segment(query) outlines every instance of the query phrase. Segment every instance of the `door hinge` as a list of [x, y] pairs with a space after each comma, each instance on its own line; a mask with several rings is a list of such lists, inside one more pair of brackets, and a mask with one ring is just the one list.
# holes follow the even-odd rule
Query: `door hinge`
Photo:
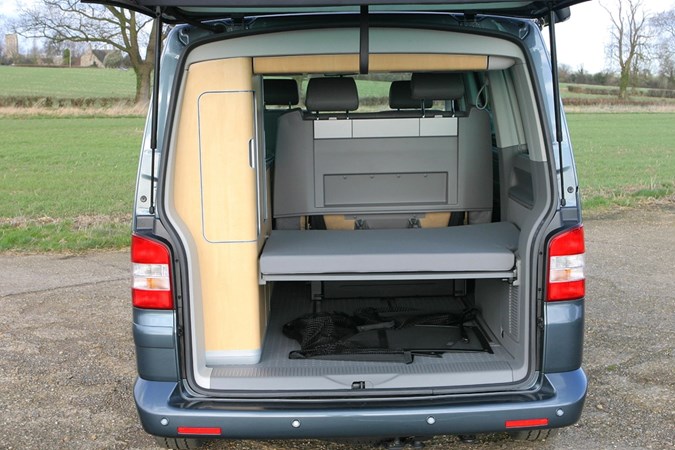
[[545, 324], [544, 320], [542, 317], [538, 317], [540, 318], [537, 318], [537, 326], [540, 330], [544, 330]]

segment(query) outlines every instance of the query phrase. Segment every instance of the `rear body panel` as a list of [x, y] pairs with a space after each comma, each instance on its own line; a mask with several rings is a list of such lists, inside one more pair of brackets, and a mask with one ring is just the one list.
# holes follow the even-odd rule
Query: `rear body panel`
[[[579, 369], [571, 372], [547, 374], [543, 388], [529, 394], [500, 398], [478, 398], [459, 400], [443, 405], [442, 400], [425, 407], [426, 400], [409, 400], [421, 406], [368, 407], [364, 405], [341, 407], [311, 405], [305, 406], [230, 407], [212, 403], [188, 402], [184, 400], [176, 383], [138, 380], [134, 392], [144, 429], [151, 434], [178, 437], [177, 427], [208, 427], [222, 430], [217, 436], [233, 439], [278, 439], [413, 436], [428, 436], [448, 434], [468, 434], [507, 431], [506, 421], [545, 418], [549, 423], [543, 428], [554, 428], [572, 425], [579, 419], [585, 399], [587, 382], [584, 372]], [[167, 425], [162, 425], [162, 419], [167, 419]]]
[[[567, 426], [576, 422], [581, 414], [586, 391], [586, 377], [580, 368], [583, 342], [583, 300], [544, 305], [540, 298], [546, 276], [543, 257], [548, 233], [580, 221], [577, 181], [566, 125], [562, 128], [567, 138], [563, 144], [564, 195], [569, 213], [563, 215], [560, 210], [555, 167], [560, 165], [557, 152], [551, 151], [549, 141], [540, 145], [547, 151], [530, 161], [534, 184], [548, 203], [537, 206], [540, 213], [530, 225], [528, 216], [516, 213], [512, 219], [530, 230], [523, 247], [527, 270], [516, 273], [521, 289], [532, 301], [533, 313], [527, 312], [522, 328], [524, 336], [533, 336], [524, 367], [512, 383], [449, 390], [441, 386], [405, 391], [385, 390], [365, 396], [346, 390], [341, 393], [353, 400], [351, 406], [342, 400], [330, 405], [341, 392], [261, 389], [257, 392], [210, 389], [210, 370], [194, 371], [194, 367], [208, 367], [201, 358], [222, 358], [223, 354], [208, 354], [209, 344], [190, 331], [204, 324], [190, 299], [203, 294], [194, 290], [192, 257], [194, 250], [169, 209], [161, 203], [157, 219], [148, 214], [148, 206], [151, 154], [144, 144], [139, 172], [134, 228], [159, 235], [170, 242], [174, 256], [177, 311], [134, 311], [134, 329], [139, 375], [135, 390], [135, 398], [144, 428], [151, 434], [176, 437], [178, 427], [213, 427], [222, 430], [219, 436], [230, 438], [331, 438], [344, 437], [421, 436], [505, 431], [505, 421], [538, 418], [548, 418], [547, 428]], [[178, 28], [168, 37], [162, 65], [159, 107], [159, 146], [157, 153], [158, 198], [167, 200], [176, 186], [166, 186], [167, 152], [174, 127], [182, 72], [192, 54], [203, 54], [200, 58], [208, 60], [209, 45], [200, 48], [200, 43], [212, 42], [216, 46], [218, 37], [210, 37], [208, 32]], [[540, 124], [544, 135], [550, 135], [554, 127], [550, 66], [540, 33], [532, 22], [491, 18], [476, 33], [516, 42], [523, 50], [527, 66], [522, 73], [528, 73], [539, 110], [532, 113], [530, 119]], [[421, 34], [446, 29], [448, 19], [419, 17]], [[258, 234], [231, 239], [260, 248], [261, 229]], [[263, 339], [259, 329], [252, 329], [242, 321], [242, 335]], [[204, 231], [210, 241], [229, 241], [230, 237], [218, 235], [218, 229]], [[265, 29], [246, 32], [235, 32], [233, 36], [260, 35], [259, 43], [265, 40]], [[266, 18], [266, 26], [283, 28], [284, 19]], [[508, 142], [498, 143], [499, 147], [515, 153], [521, 149], [509, 150]], [[516, 83], [516, 89], [527, 90], [530, 85]], [[230, 90], [253, 91], [253, 86]], [[500, 27], [510, 32], [500, 34], [494, 31]], [[253, 290], [264, 288], [252, 284], [246, 289]], [[184, 199], [184, 205], [190, 205], [195, 199]], [[221, 222], [227, 218], [213, 218], [210, 222]], [[240, 291], [235, 279], [229, 284]], [[568, 7], [574, 1], [557, 3]], [[250, 317], [260, 317], [257, 308]], [[536, 328], [539, 317], [544, 327]], [[529, 192], [520, 195], [527, 202]], [[243, 355], [255, 361], [256, 355]], [[220, 339], [214, 335], [205, 339]]]
[[[228, 238], [224, 233], [222, 238], [216, 239], [211, 236], [208, 228], [199, 222], [200, 216], [187, 208], [200, 208], [200, 191], [194, 190], [191, 199], [183, 200], [189, 190], [176, 183], [167, 190], [160, 186], [160, 197], [168, 200], [163, 206], [167, 224], [174, 224], [180, 238], [173, 238], [184, 245], [186, 274], [188, 278], [184, 284], [190, 288], [188, 298], [195, 303], [185, 310], [189, 310], [191, 326], [186, 328], [186, 336], [189, 340], [187, 345], [195, 359], [188, 363], [188, 367], [193, 366], [197, 367], [191, 387], [204, 394], [214, 387], [227, 383], [214, 384], [209, 379], [213, 374], [209, 367], [221, 364], [240, 364], [255, 360], [255, 347], [251, 348], [249, 343], [254, 342], [255, 334], [263, 334], [264, 330], [255, 330], [257, 324], [251, 320], [234, 319], [233, 314], [223, 314], [222, 309], [213, 309], [216, 314], [206, 313], [217, 300], [215, 296], [223, 295], [227, 298], [242, 298], [240, 293], [222, 294], [232, 289], [242, 289], [244, 276], [249, 277], [242, 272], [235, 277], [239, 282], [224, 283], [222, 287], [214, 288], [224, 281], [223, 276], [214, 274], [210, 281], [205, 280], [204, 265], [200, 269], [196, 267], [197, 254], [202, 259], [202, 247], [208, 252], [213, 250], [211, 243], [217, 242], [227, 246], [237, 246], [238, 251], [244, 251], [244, 246], [255, 248], [256, 235]], [[181, 57], [186, 67], [190, 67], [189, 76], [204, 64], [212, 65], [218, 63], [214, 59], [221, 55], [224, 47], [233, 60], [243, 61], [248, 54], [255, 58], [259, 55], [271, 55], [288, 53], [289, 42], [298, 42], [292, 51], [303, 52], [300, 42], [314, 47], [316, 42], [325, 42], [328, 48], [319, 47], [314, 51], [334, 53], [348, 52], [359, 31], [349, 28], [329, 29], [323, 29], [314, 31], [265, 33], [239, 38], [236, 34], [232, 40], [207, 41], [200, 47], [196, 43], [185, 51]], [[438, 30], [420, 30], [408, 29], [400, 30], [398, 38], [394, 29], [373, 29], [371, 39], [373, 51], [391, 51], [402, 48], [391, 43], [393, 38], [400, 42], [410, 42], [405, 51], [415, 51], [414, 36], [423, 37], [422, 42], [429, 42], [437, 48], [447, 47], [453, 42]], [[446, 34], [462, 41], [469, 51], [479, 52], [488, 47], [499, 55], [521, 54], [515, 46], [507, 41], [501, 41], [481, 36], [477, 33], [469, 37], [464, 37], [458, 32]], [[508, 350], [515, 352], [516, 358], [522, 360], [513, 369], [514, 375], [507, 379], [501, 378], [493, 382], [519, 384], [524, 387], [533, 384], [533, 371], [523, 367], [533, 367], [533, 362], [522, 362], [524, 351], [521, 343]], [[543, 139], [536, 137], [542, 134], [538, 127], [539, 121], [535, 119], [537, 112], [530, 112], [533, 125], [527, 128], [524, 133], [532, 140], [531, 149], [532, 157], [543, 162], [533, 162], [534, 167], [545, 167], [543, 161], [547, 160], [543, 148]], [[170, 180], [177, 176], [172, 171], [183, 170], [189, 166], [185, 159], [171, 160], [174, 149], [185, 148], [180, 136], [182, 128], [177, 128], [179, 135], [177, 142], [168, 147], [170, 151], [167, 165], [173, 169], [160, 179]], [[519, 212], [514, 209], [512, 220], [521, 227], [532, 229], [526, 237], [529, 242], [538, 231], [528, 224], [542, 221], [542, 217], [527, 219], [529, 213]], [[547, 192], [545, 178], [535, 174], [532, 181], [538, 184], [537, 192]], [[529, 284], [535, 281], [529, 274], [528, 270], [523, 269], [520, 274], [522, 284]], [[536, 205], [532, 205], [540, 214], [544, 214], [547, 207], [546, 203], [541, 201]], [[196, 168], [191, 175], [180, 175], [186, 183], [200, 175]], [[524, 92], [529, 92], [529, 83], [523, 82], [515, 88]], [[205, 232], [206, 242], [197, 243], [197, 238], [189, 238]], [[529, 335], [530, 325], [523, 319], [523, 335]], [[244, 333], [232, 332], [244, 324], [249, 324]], [[203, 156], [200, 161], [194, 160], [188, 164], [195, 166], [200, 164], [205, 168]], [[214, 90], [231, 88], [214, 87], [210, 84], [200, 89]], [[244, 262], [249, 266], [248, 257], [238, 259], [242, 268]], [[241, 170], [246, 172], [246, 161], [241, 161]], [[189, 78], [185, 85], [185, 93], [190, 91]], [[240, 310], [243, 306], [240, 302], [231, 306]], [[187, 116], [185, 110], [181, 110], [180, 115], [181, 119]], [[210, 216], [205, 214], [201, 219], [206, 223]], [[218, 395], [238, 395], [240, 394], [222, 392]], [[207, 329], [204, 337], [200, 336], [199, 331]], [[253, 338], [244, 342], [242, 339], [249, 335]], [[220, 318], [218, 322], [208, 323], [211, 319]], [[257, 311], [251, 310], [251, 317], [255, 317]], [[236, 320], [231, 327], [227, 320]], [[522, 295], [527, 295], [525, 289], [521, 289]], [[538, 198], [542, 199], [551, 194], [542, 195]], [[265, 307], [261, 303], [258, 313]], [[207, 173], [202, 169], [202, 178]], [[526, 252], [524, 243], [521, 252]], [[204, 282], [208, 282], [210, 287], [205, 287]], [[214, 296], [214, 301], [205, 298]], [[297, 381], [299, 387], [305, 384]], [[492, 277], [502, 277], [493, 273]], [[199, 102], [205, 97], [199, 96]], [[202, 204], [206, 205], [206, 196]], [[201, 281], [194, 281], [200, 276]], [[491, 384], [484, 380], [483, 384]], [[234, 337], [241, 341], [235, 342]], [[526, 72], [520, 75], [526, 77]], [[174, 192], [180, 193], [175, 197]], [[216, 221], [219, 225], [224, 222]]]
[[175, 381], [179, 379], [178, 360], [176, 345], [175, 311], [151, 311], [135, 308], [133, 312], [133, 334], [136, 350], [137, 366], [139, 377], [149, 380], [158, 381]]

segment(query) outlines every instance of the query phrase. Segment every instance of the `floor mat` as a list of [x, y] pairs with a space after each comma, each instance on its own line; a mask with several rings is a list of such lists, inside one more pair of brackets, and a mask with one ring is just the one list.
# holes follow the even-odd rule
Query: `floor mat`
[[[453, 297], [431, 297], [372, 299], [357, 299], [353, 298], [322, 300], [320, 309], [315, 307], [317, 302], [311, 302], [309, 284], [285, 282], [275, 284], [273, 295], [270, 318], [263, 346], [263, 351], [260, 363], [253, 365], [222, 365], [213, 368], [211, 376], [211, 388], [223, 390], [264, 390], [349, 389], [354, 380], [375, 380], [376, 387], [399, 388], [507, 383], [514, 380], [513, 356], [504, 350], [486, 329], [481, 330], [490, 342], [492, 352], [457, 351], [444, 353], [438, 357], [416, 357], [411, 365], [384, 359], [380, 361], [373, 357], [368, 360], [332, 360], [328, 358], [290, 359], [288, 354], [301, 348], [297, 340], [289, 338], [282, 333], [283, 325], [296, 318], [317, 311], [340, 311], [351, 314], [361, 309], [372, 307], [380, 311], [386, 311], [421, 314], [443, 312], [461, 313], [466, 307], [465, 303]], [[389, 377], [393, 373], [397, 375], [393, 378]]]
[[364, 361], [385, 361], [411, 363], [416, 356], [438, 356], [450, 352], [492, 352], [487, 340], [475, 321], [477, 310], [468, 309], [458, 313], [443, 313], [425, 314], [405, 312], [379, 311], [373, 308], [367, 308], [351, 315], [341, 312], [324, 312], [304, 315], [285, 324], [283, 329], [284, 335], [297, 341], [302, 348], [290, 352], [289, 359], [305, 359], [309, 358], [337, 360]]

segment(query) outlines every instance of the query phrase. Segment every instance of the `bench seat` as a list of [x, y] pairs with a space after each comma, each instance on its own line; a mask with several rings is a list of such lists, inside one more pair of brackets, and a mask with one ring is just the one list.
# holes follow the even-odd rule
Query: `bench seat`
[[512, 276], [515, 265], [514, 252], [518, 245], [519, 231], [513, 224], [505, 222], [442, 228], [412, 229], [342, 230], [274, 230], [267, 240], [260, 257], [261, 281], [286, 280], [313, 280], [445, 278], [476, 278]]

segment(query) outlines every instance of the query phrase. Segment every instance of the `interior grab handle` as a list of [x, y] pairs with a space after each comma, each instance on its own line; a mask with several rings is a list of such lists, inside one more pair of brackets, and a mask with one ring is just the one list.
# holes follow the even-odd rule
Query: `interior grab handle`
[[253, 138], [249, 139], [249, 146], [248, 144], [249, 152], [249, 165], [252, 169], [256, 169], [257, 165], [257, 159], [255, 142]]
[[257, 236], [260, 236], [262, 231], [262, 226], [260, 214], [261, 197], [260, 186], [260, 172], [261, 171], [257, 170], [259, 157], [257, 143], [255, 139], [251, 138], [249, 141], [249, 166], [255, 171], [256, 189], [256, 201], [257, 209], [256, 207], [257, 221]]

